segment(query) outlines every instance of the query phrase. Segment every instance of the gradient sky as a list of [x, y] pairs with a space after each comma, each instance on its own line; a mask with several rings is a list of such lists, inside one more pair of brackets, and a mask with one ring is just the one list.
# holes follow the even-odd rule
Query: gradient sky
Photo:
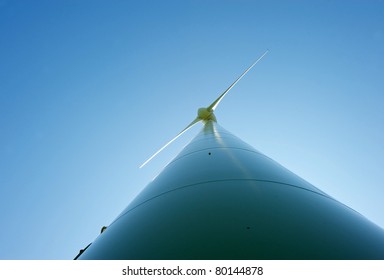
[[379, 0], [321, 1], [249, 1], [245, 0], [135, 1], [70, 0], [20, 1], [0, 1], [0, 259], [71, 259], [84, 247], [96, 238], [102, 226], [109, 224], [164, 166], [198, 133], [202, 125], [196, 125], [141, 170], [138, 166], [195, 118], [197, 108], [208, 105], [221, 93], [266, 49], [271, 50], [224, 99], [216, 111], [218, 122], [228, 130], [309, 182], [384, 228], [384, 2]]

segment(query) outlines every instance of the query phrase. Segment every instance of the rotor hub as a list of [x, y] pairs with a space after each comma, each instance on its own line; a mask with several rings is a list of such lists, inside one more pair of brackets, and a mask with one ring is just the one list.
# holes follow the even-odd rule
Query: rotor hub
[[213, 121], [217, 122], [216, 118], [213, 112], [213, 110], [207, 110], [209, 109], [202, 107], [204, 108], [199, 108], [197, 114], [198, 112], [198, 118], [203, 121], [205, 122], [209, 121]]

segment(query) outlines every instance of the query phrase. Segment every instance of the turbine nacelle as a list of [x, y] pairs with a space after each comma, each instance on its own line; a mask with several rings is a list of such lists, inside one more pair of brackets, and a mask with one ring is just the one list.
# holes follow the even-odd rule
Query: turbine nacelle
[[208, 108], [202, 107], [203, 108], [199, 108], [197, 114], [198, 114], [198, 118], [205, 123], [209, 121], [212, 121], [217, 122], [216, 118], [213, 112], [213, 110], [209, 110]]
[[217, 122], [216, 118], [213, 112], [224, 97], [248, 71], [264, 57], [268, 52], [268, 50], [267, 50], [238, 78], [210, 105], [207, 107], [203, 107], [198, 109], [197, 116], [192, 122], [177, 135], [170, 141], [159, 150], [147, 160], [139, 167], [141, 168], [165, 148], [190, 128], [197, 123], [201, 121], [204, 123], [211, 121]]

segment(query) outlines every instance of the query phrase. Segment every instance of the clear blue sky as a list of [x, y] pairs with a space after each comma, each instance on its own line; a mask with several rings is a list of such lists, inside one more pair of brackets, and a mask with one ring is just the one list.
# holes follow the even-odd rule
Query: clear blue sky
[[384, 217], [384, 1], [255, 1], [238, 0], [144, 1], [103, 1], [99, 0], [15, 1], [0, 0], [0, 259], [72, 259], [79, 250], [94, 240], [103, 225], [108, 225], [163, 167], [200, 129], [197, 124], [143, 169], [137, 169], [141, 163], [195, 118], [197, 108], [208, 105], [222, 92], [267, 48], [271, 51], [222, 101], [216, 111], [217, 120], [222, 126], [311, 183], [383, 227]]

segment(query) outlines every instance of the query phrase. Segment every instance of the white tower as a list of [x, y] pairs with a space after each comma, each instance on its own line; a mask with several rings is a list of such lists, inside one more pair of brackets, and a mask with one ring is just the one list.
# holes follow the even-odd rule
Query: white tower
[[181, 152], [132, 202], [88, 248], [78, 259], [384, 259], [384, 230], [350, 208], [331, 197], [256, 150], [212, 121], [208, 121], [200, 132]]

